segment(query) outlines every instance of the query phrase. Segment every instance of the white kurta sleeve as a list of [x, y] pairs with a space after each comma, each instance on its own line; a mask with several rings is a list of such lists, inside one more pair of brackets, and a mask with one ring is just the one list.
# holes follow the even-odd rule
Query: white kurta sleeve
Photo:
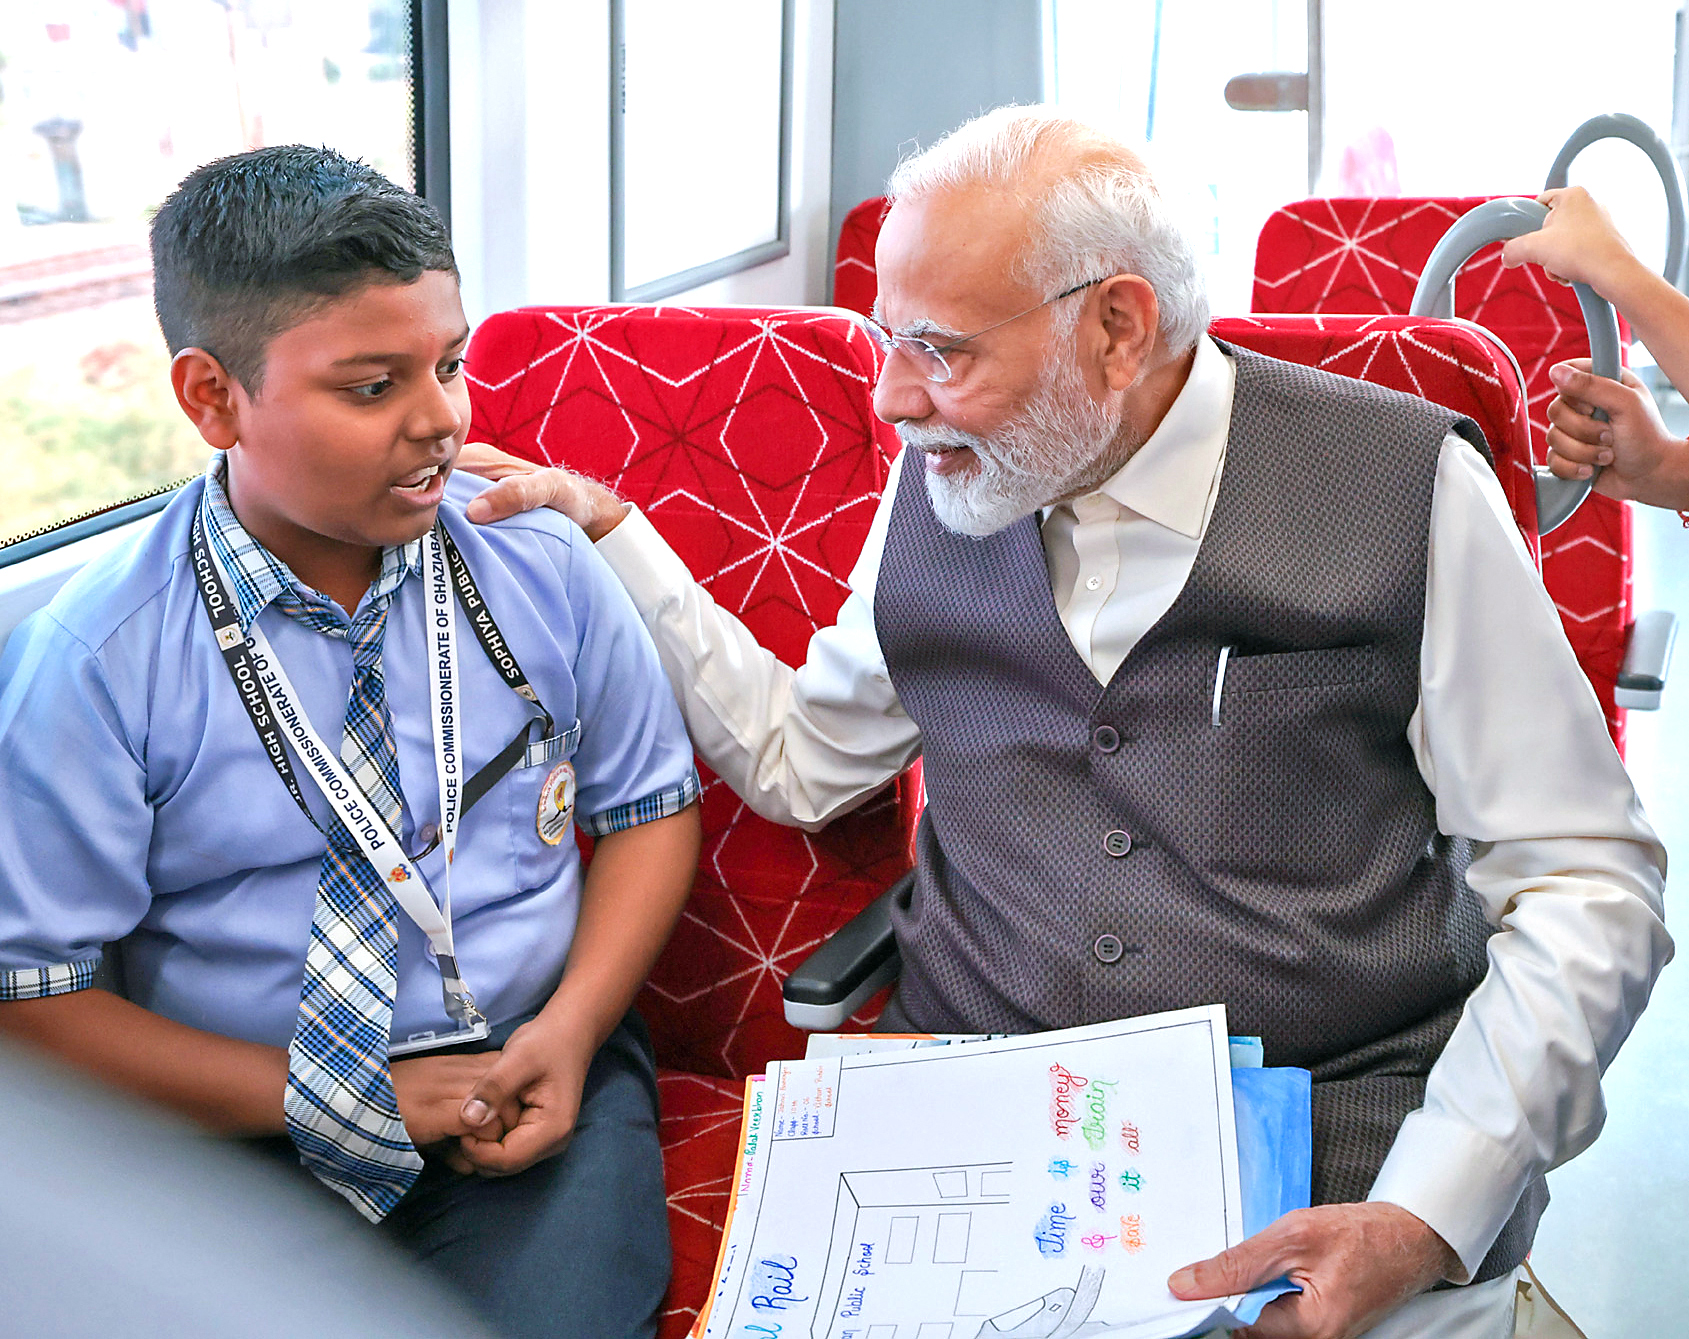
[[901, 708], [886, 668], [874, 625], [873, 596], [899, 469], [894, 468], [835, 624], [813, 634], [804, 664], [794, 670], [762, 647], [738, 619], [719, 607], [637, 508], [596, 545], [631, 595], [654, 640], [700, 757], [757, 812], [775, 821], [813, 830], [860, 804], [904, 768], [919, 752], [919, 732]]
[[1600, 1076], [1630, 1031], [1673, 947], [1661, 919], [1665, 856], [1605, 729], [1600, 707], [1561, 630], [1559, 619], [1519, 538], [1494, 472], [1471, 446], [1452, 434], [1441, 449], [1433, 504], [1419, 708], [1408, 732], [1422, 774], [1434, 795], [1439, 829], [1476, 842], [1468, 880], [1498, 932], [1488, 941], [1488, 967], [1429, 1077], [1424, 1106], [1406, 1118], [1369, 1196], [1404, 1206], [1436, 1230], [1458, 1255], [1467, 1277], [1477, 1268], [1529, 1179], [1574, 1156], [1593, 1142], [1604, 1120]]

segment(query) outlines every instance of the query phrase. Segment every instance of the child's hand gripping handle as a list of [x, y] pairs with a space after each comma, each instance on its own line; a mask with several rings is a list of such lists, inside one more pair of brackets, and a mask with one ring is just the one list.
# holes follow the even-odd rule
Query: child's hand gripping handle
[[1545, 190], [1555, 190], [1568, 186], [1570, 164], [1583, 150], [1599, 140], [1612, 138], [1628, 140], [1644, 151], [1655, 166], [1665, 192], [1668, 214], [1666, 256], [1662, 274], [1674, 286], [1681, 285], [1686, 246], [1689, 242], [1684, 185], [1677, 161], [1670, 148], [1650, 126], [1636, 117], [1622, 113], [1607, 113], [1592, 117], [1576, 129], [1557, 155], [1545, 183]]
[[[1456, 273], [1481, 247], [1539, 230], [1549, 211], [1543, 204], [1520, 196], [1487, 201], [1458, 219], [1433, 249], [1421, 276], [1409, 311], [1415, 316], [1451, 317], [1453, 313], [1453, 283]], [[1619, 335], [1616, 315], [1611, 305], [1586, 284], [1573, 283], [1589, 337], [1593, 372], [1616, 381], [1619, 377]], [[1594, 477], [1574, 480], [1560, 479], [1544, 465], [1534, 469], [1539, 534], [1546, 535], [1569, 519], [1593, 489]]]

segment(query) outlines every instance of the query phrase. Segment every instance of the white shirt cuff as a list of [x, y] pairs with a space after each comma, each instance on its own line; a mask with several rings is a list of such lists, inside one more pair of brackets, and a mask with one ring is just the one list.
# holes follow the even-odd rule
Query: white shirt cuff
[[1367, 1198], [1392, 1203], [1418, 1216], [1456, 1252], [1464, 1273], [1452, 1282], [1463, 1283], [1472, 1277], [1514, 1209], [1531, 1176], [1528, 1170], [1517, 1163], [1506, 1149], [1464, 1123], [1422, 1110], [1407, 1115]]
[[673, 550], [636, 505], [627, 503], [625, 518], [594, 546], [626, 589], [643, 618], [648, 619], [667, 602], [677, 600], [692, 584], [693, 578], [685, 563]]

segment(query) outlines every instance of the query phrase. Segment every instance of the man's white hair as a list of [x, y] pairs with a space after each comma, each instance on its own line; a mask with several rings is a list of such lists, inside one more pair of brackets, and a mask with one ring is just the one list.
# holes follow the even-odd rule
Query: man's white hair
[[[1018, 193], [1047, 182], [1036, 208], [1032, 236], [1017, 260], [1016, 278], [1051, 295], [1098, 277], [1131, 272], [1148, 282], [1158, 298], [1160, 330], [1172, 356], [1189, 351], [1206, 328], [1210, 317], [1206, 292], [1189, 240], [1135, 150], [1114, 138], [1045, 107], [997, 107], [959, 127], [927, 149], [902, 160], [889, 178], [887, 193], [891, 200], [975, 187]], [[1058, 315], [1071, 329], [1078, 311]]]

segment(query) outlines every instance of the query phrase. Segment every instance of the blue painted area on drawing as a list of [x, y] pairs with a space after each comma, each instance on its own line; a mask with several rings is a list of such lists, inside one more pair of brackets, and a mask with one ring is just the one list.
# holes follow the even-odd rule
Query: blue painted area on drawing
[[1066, 1203], [1052, 1203], [1047, 1211], [1039, 1220], [1035, 1229], [1035, 1241], [1041, 1254], [1047, 1258], [1060, 1257], [1066, 1253], [1069, 1229], [1077, 1216], [1068, 1213]]
[[1244, 1234], [1253, 1235], [1287, 1212], [1309, 1206], [1311, 1194], [1311, 1077], [1306, 1069], [1276, 1068], [1233, 1069], [1232, 1081], [1242, 1195]]
[[1048, 1172], [1055, 1179], [1065, 1179], [1071, 1174], [1075, 1167], [1074, 1163], [1066, 1159], [1054, 1159], [1049, 1163]]
[[[1232, 1074], [1245, 1236], [1257, 1233], [1284, 1214], [1309, 1205], [1311, 1197], [1311, 1077], [1307, 1070], [1287, 1068], [1233, 1068]], [[1233, 1312], [1243, 1324], [1253, 1323], [1266, 1303], [1297, 1288], [1282, 1277], [1249, 1292]]]

